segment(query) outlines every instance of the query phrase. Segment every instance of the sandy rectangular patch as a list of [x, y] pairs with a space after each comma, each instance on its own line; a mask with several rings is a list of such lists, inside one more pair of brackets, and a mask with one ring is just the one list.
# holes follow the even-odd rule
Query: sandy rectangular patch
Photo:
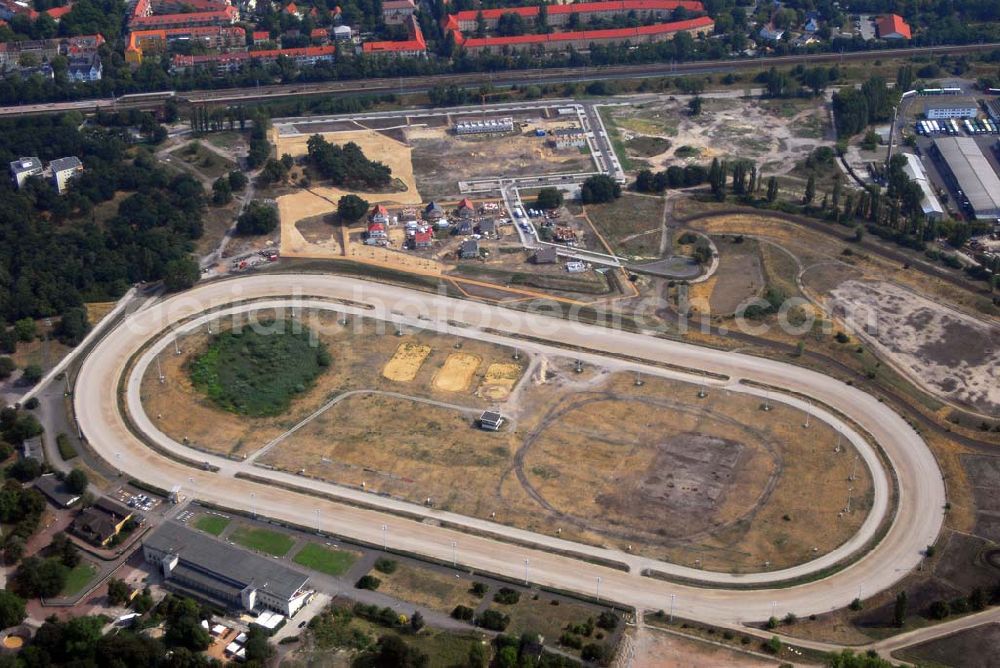
[[392, 358], [383, 366], [382, 375], [387, 379], [399, 382], [409, 382], [415, 378], [424, 361], [431, 352], [431, 347], [408, 342], [400, 344]]
[[506, 399], [509, 395], [524, 369], [521, 365], [514, 363], [494, 363], [489, 365], [482, 382], [477, 390], [476, 395], [492, 400], [497, 401]]
[[453, 353], [447, 359], [441, 368], [435, 373], [432, 383], [436, 389], [449, 392], [459, 392], [465, 390], [469, 385], [481, 361], [479, 356], [467, 353]]
[[[374, 192], [356, 193], [370, 202], [382, 202], [404, 204], [418, 204], [422, 201], [415, 182], [411, 157], [411, 147], [382, 133], [371, 130], [322, 133], [307, 133], [299, 135], [283, 136], [276, 131], [273, 138], [279, 155], [287, 153], [294, 157], [307, 155], [307, 143], [312, 134], [320, 134], [329, 142], [340, 145], [352, 142], [358, 145], [368, 159], [381, 162], [391, 169], [393, 179], [397, 179], [406, 185], [406, 190], [401, 192]], [[316, 193], [335, 202], [343, 195], [353, 192], [317, 183], [312, 189]]]

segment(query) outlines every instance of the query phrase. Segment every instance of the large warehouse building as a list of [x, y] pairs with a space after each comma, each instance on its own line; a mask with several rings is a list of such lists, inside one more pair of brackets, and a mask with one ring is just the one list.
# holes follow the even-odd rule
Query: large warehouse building
[[934, 140], [934, 155], [937, 159], [942, 174], [952, 188], [961, 192], [958, 201], [965, 205], [976, 219], [993, 219], [1000, 218], [1000, 179], [974, 139], [970, 137], [943, 137]]
[[293, 616], [304, 603], [310, 593], [306, 588], [308, 576], [274, 561], [230, 546], [202, 533], [173, 522], [165, 522], [143, 541], [144, 558], [148, 563], [159, 566], [166, 584], [170, 587], [197, 598], [205, 599], [233, 610], [272, 610], [287, 616]]

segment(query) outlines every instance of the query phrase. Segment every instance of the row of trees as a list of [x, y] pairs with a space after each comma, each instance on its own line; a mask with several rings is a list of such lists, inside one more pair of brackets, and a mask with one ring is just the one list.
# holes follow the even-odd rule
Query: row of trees
[[638, 172], [635, 187], [638, 192], [651, 193], [662, 193], [668, 189], [673, 189], [697, 186], [705, 183], [708, 178], [708, 171], [701, 165], [692, 164], [687, 166], [671, 165], [667, 169], [655, 173], [648, 169]]

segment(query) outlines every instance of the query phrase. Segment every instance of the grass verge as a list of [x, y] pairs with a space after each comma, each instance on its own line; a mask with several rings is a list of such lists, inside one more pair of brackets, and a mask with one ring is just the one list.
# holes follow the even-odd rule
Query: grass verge
[[288, 553], [295, 541], [290, 536], [274, 531], [245, 527], [239, 527], [230, 534], [231, 541], [248, 548], [275, 556], [281, 557]]
[[296, 553], [293, 559], [294, 562], [307, 568], [332, 576], [340, 576], [347, 572], [356, 560], [355, 555], [345, 551], [330, 549], [314, 543], [309, 543]]

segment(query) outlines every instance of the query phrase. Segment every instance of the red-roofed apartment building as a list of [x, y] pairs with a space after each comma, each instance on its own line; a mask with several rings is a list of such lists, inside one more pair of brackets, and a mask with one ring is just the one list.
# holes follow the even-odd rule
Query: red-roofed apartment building
[[368, 42], [362, 45], [363, 54], [373, 56], [386, 56], [417, 57], [426, 55], [426, 42], [415, 16], [411, 16], [405, 21], [409, 31], [410, 39], [403, 41], [387, 41]]
[[269, 31], [264, 30], [262, 31], [253, 31], [252, 36], [253, 46], [260, 46], [272, 41]]
[[414, 0], [383, 0], [382, 5], [383, 22], [388, 25], [399, 25], [404, 23], [406, 19], [415, 14], [416, 10], [416, 5]]
[[[566, 25], [570, 20], [570, 15], [577, 15], [581, 22], [594, 18], [611, 18], [633, 14], [640, 20], [666, 21], [671, 18], [675, 9], [682, 8], [694, 13], [700, 13], [704, 11], [702, 3], [695, 0], [615, 0], [603, 2], [586, 2], [562, 5], [552, 4], [548, 6], [547, 26], [554, 27]], [[491, 30], [496, 28], [500, 18], [505, 14], [516, 14], [525, 19], [534, 20], [539, 14], [539, 6], [525, 6], [481, 10], [486, 29]], [[465, 10], [449, 16], [445, 24], [446, 29], [457, 28], [462, 31], [472, 31], [476, 29], [480, 10]]]
[[138, 66], [146, 55], [166, 52], [171, 43], [178, 42], [189, 44], [197, 43], [207, 48], [219, 48], [245, 50], [246, 40], [244, 28], [237, 26], [202, 26], [200, 27], [164, 29], [158, 30], [133, 30], [129, 36], [129, 41], [125, 51], [126, 62]]
[[214, 54], [198, 55], [175, 55], [171, 62], [171, 72], [180, 72], [201, 67], [213, 67], [217, 73], [223, 73], [237, 71], [244, 65], [252, 61], [257, 61], [263, 63], [272, 63], [283, 57], [290, 59], [298, 65], [313, 65], [323, 62], [329, 62], [333, 60], [335, 55], [335, 46], [313, 46], [311, 47]]
[[694, 36], [710, 34], [714, 29], [714, 21], [708, 17], [700, 17], [695, 19], [630, 28], [577, 31], [502, 37], [464, 38], [458, 30], [453, 30], [456, 44], [468, 51], [486, 51], [490, 53], [500, 53], [505, 50], [515, 50], [541, 48], [546, 51], [557, 51], [572, 47], [578, 50], [586, 50], [593, 44], [627, 43], [636, 44], [662, 42], [684, 32]]
[[877, 18], [876, 25], [880, 39], [894, 39], [898, 40], [903, 39], [907, 40], [911, 39], [911, 30], [909, 25], [904, 21], [902, 17], [896, 14], [890, 14]]
[[238, 18], [238, 10], [232, 6], [228, 6], [223, 10], [177, 14], [141, 16], [133, 18], [128, 27], [132, 30], [146, 30], [184, 28], [188, 28], [200, 26], [218, 26], [234, 24]]

